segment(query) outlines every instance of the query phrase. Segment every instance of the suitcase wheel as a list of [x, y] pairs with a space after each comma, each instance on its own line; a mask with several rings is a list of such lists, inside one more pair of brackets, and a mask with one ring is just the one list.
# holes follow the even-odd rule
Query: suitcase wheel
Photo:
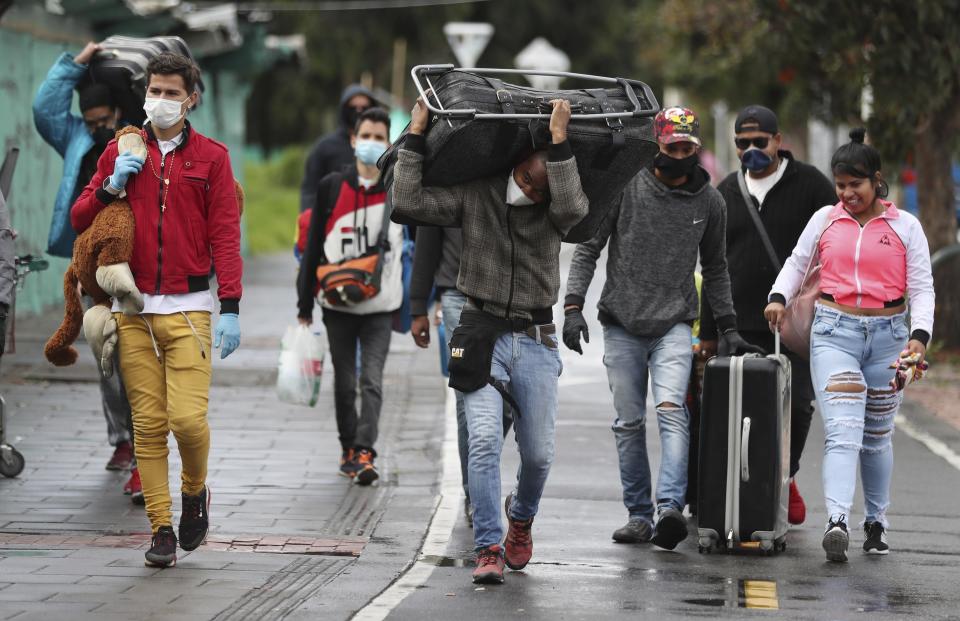
[[702, 536], [698, 540], [698, 552], [702, 554], [703, 553], [711, 553], [717, 548], [717, 544], [714, 538], [710, 537]]

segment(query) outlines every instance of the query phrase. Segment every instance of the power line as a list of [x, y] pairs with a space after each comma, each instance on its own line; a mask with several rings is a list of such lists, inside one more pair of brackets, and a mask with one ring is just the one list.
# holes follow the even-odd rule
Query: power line
[[[238, 11], [297, 12], [319, 12], [396, 9], [467, 4], [490, 1], [488, 0], [329, 0], [295, 0], [275, 2], [240, 2], [236, 4]], [[198, 2], [194, 5], [199, 8], [213, 3]]]

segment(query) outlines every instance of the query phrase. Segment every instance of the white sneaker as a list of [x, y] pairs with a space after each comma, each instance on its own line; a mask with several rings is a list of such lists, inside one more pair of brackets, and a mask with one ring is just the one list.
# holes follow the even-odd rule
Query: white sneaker
[[847, 551], [849, 544], [849, 535], [844, 515], [841, 515], [836, 522], [832, 520], [828, 522], [822, 542], [822, 546], [826, 553], [827, 560], [837, 562], [847, 562]]

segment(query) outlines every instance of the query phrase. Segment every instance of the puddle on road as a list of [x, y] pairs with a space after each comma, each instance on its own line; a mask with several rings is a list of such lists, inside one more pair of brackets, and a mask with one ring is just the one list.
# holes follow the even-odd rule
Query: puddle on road
[[777, 591], [777, 585], [776, 581], [756, 580], [738, 580], [735, 585], [732, 580], [727, 580], [727, 596], [722, 598], [694, 598], [681, 600], [685, 603], [702, 606], [775, 610], [779, 610], [779, 599]]
[[440, 567], [459, 567], [459, 568], [471, 566], [474, 564], [468, 559], [434, 555], [424, 555], [417, 559], [421, 562]]

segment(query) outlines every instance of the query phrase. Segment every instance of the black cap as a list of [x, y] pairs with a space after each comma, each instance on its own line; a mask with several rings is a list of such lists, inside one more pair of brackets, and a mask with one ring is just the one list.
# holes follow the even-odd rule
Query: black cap
[[778, 121], [774, 112], [768, 108], [758, 105], [749, 105], [742, 109], [736, 117], [734, 129], [736, 133], [741, 133], [743, 123], [756, 123], [758, 131], [774, 134], [778, 134]]
[[109, 87], [101, 83], [96, 83], [88, 86], [79, 92], [79, 106], [81, 111], [85, 111], [95, 107], [102, 106], [114, 107], [113, 99]]

